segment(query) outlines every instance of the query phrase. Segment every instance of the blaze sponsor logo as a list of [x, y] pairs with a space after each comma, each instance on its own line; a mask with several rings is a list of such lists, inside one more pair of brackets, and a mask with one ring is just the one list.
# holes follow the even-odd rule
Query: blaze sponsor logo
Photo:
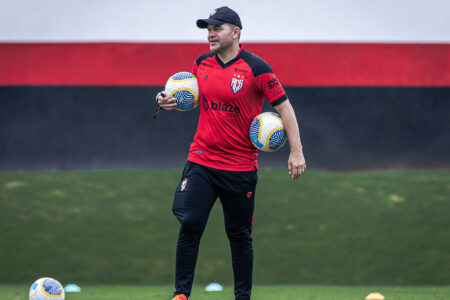
[[208, 102], [208, 101], [203, 95], [203, 98], [202, 105], [205, 111], [208, 111], [209, 107], [210, 109]]
[[224, 112], [235, 113], [240, 113], [240, 109], [238, 106], [230, 104], [224, 104], [220, 102], [216, 103], [213, 101], [211, 101], [211, 110], [224, 111]]
[[240, 114], [240, 110], [239, 106], [230, 104], [225, 104], [219, 101], [219, 102], [210, 101], [206, 99], [207, 98], [203, 96], [203, 98], [202, 105], [205, 111], [206, 111], [210, 109], [213, 111], [218, 111], [231, 113]]

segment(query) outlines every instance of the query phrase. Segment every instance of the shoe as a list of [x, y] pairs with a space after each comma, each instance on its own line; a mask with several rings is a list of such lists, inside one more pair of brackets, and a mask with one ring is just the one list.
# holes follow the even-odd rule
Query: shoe
[[187, 300], [187, 297], [183, 294], [178, 294], [171, 300]]

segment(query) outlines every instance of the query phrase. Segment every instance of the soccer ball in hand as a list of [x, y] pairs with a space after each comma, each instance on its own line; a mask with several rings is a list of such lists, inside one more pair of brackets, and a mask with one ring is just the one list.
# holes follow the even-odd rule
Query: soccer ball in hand
[[45, 277], [37, 280], [31, 285], [29, 293], [29, 300], [49, 300], [53, 299], [64, 300], [65, 296], [64, 289], [60, 283], [56, 280], [52, 278]]
[[188, 72], [180, 72], [171, 76], [168, 80], [165, 87], [165, 91], [170, 98], [175, 97], [177, 105], [176, 109], [182, 111], [186, 111], [194, 109], [199, 103], [199, 91], [198, 84], [196, 76]]
[[287, 139], [287, 136], [283, 126], [281, 118], [279, 114], [271, 112], [266, 112], [260, 114], [254, 118], [250, 126], [249, 135], [250, 133], [250, 139], [254, 146], [260, 150], [264, 151], [269, 152], [275, 151], [283, 147]]

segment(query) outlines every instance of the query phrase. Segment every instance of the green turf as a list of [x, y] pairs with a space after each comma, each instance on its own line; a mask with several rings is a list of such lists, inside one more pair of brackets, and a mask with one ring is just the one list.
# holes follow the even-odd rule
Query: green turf
[[[375, 286], [371, 287], [363, 286], [350, 287], [346, 286], [257, 286], [253, 288], [252, 300], [364, 300], [367, 295], [373, 292], [378, 292], [385, 296], [387, 300], [446, 300], [450, 299], [450, 287], [389, 287]], [[88, 286], [82, 288], [82, 293], [66, 293], [65, 300], [170, 300], [173, 290], [171, 286], [153, 286], [149, 287], [141, 286]], [[201, 288], [195, 287], [189, 300], [228, 300], [233, 299], [233, 287], [225, 287], [222, 292], [206, 292]], [[28, 286], [19, 285], [11, 286], [4, 286], [0, 285], [0, 300], [28, 300]]]
[[[450, 217], [450, 170], [341, 173], [309, 171], [297, 181], [290, 181], [287, 170], [263, 169], [259, 173], [254, 220], [255, 284], [338, 284], [445, 285], [450, 283]], [[0, 172], [0, 283], [30, 283], [39, 277], [50, 276], [65, 282], [97, 284], [167, 284], [172, 282], [178, 225], [171, 212], [173, 193], [181, 174], [180, 170], [117, 170], [111, 171], [29, 172]], [[218, 203], [214, 208], [202, 241], [195, 281], [202, 284], [214, 281], [231, 285], [232, 278], [229, 248], [224, 229], [221, 209]]]

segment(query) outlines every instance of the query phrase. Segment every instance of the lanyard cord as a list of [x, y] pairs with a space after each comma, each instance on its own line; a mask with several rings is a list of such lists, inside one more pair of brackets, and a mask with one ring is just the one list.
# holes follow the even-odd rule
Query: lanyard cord
[[152, 123], [154, 123], [155, 122], [158, 115], [161, 109], [163, 109], [159, 104], [157, 99], [158, 99], [159, 96], [166, 97], [166, 95], [162, 92], [161, 92], [157, 94], [156, 98], [157, 108], [154, 114], [152, 119]]

